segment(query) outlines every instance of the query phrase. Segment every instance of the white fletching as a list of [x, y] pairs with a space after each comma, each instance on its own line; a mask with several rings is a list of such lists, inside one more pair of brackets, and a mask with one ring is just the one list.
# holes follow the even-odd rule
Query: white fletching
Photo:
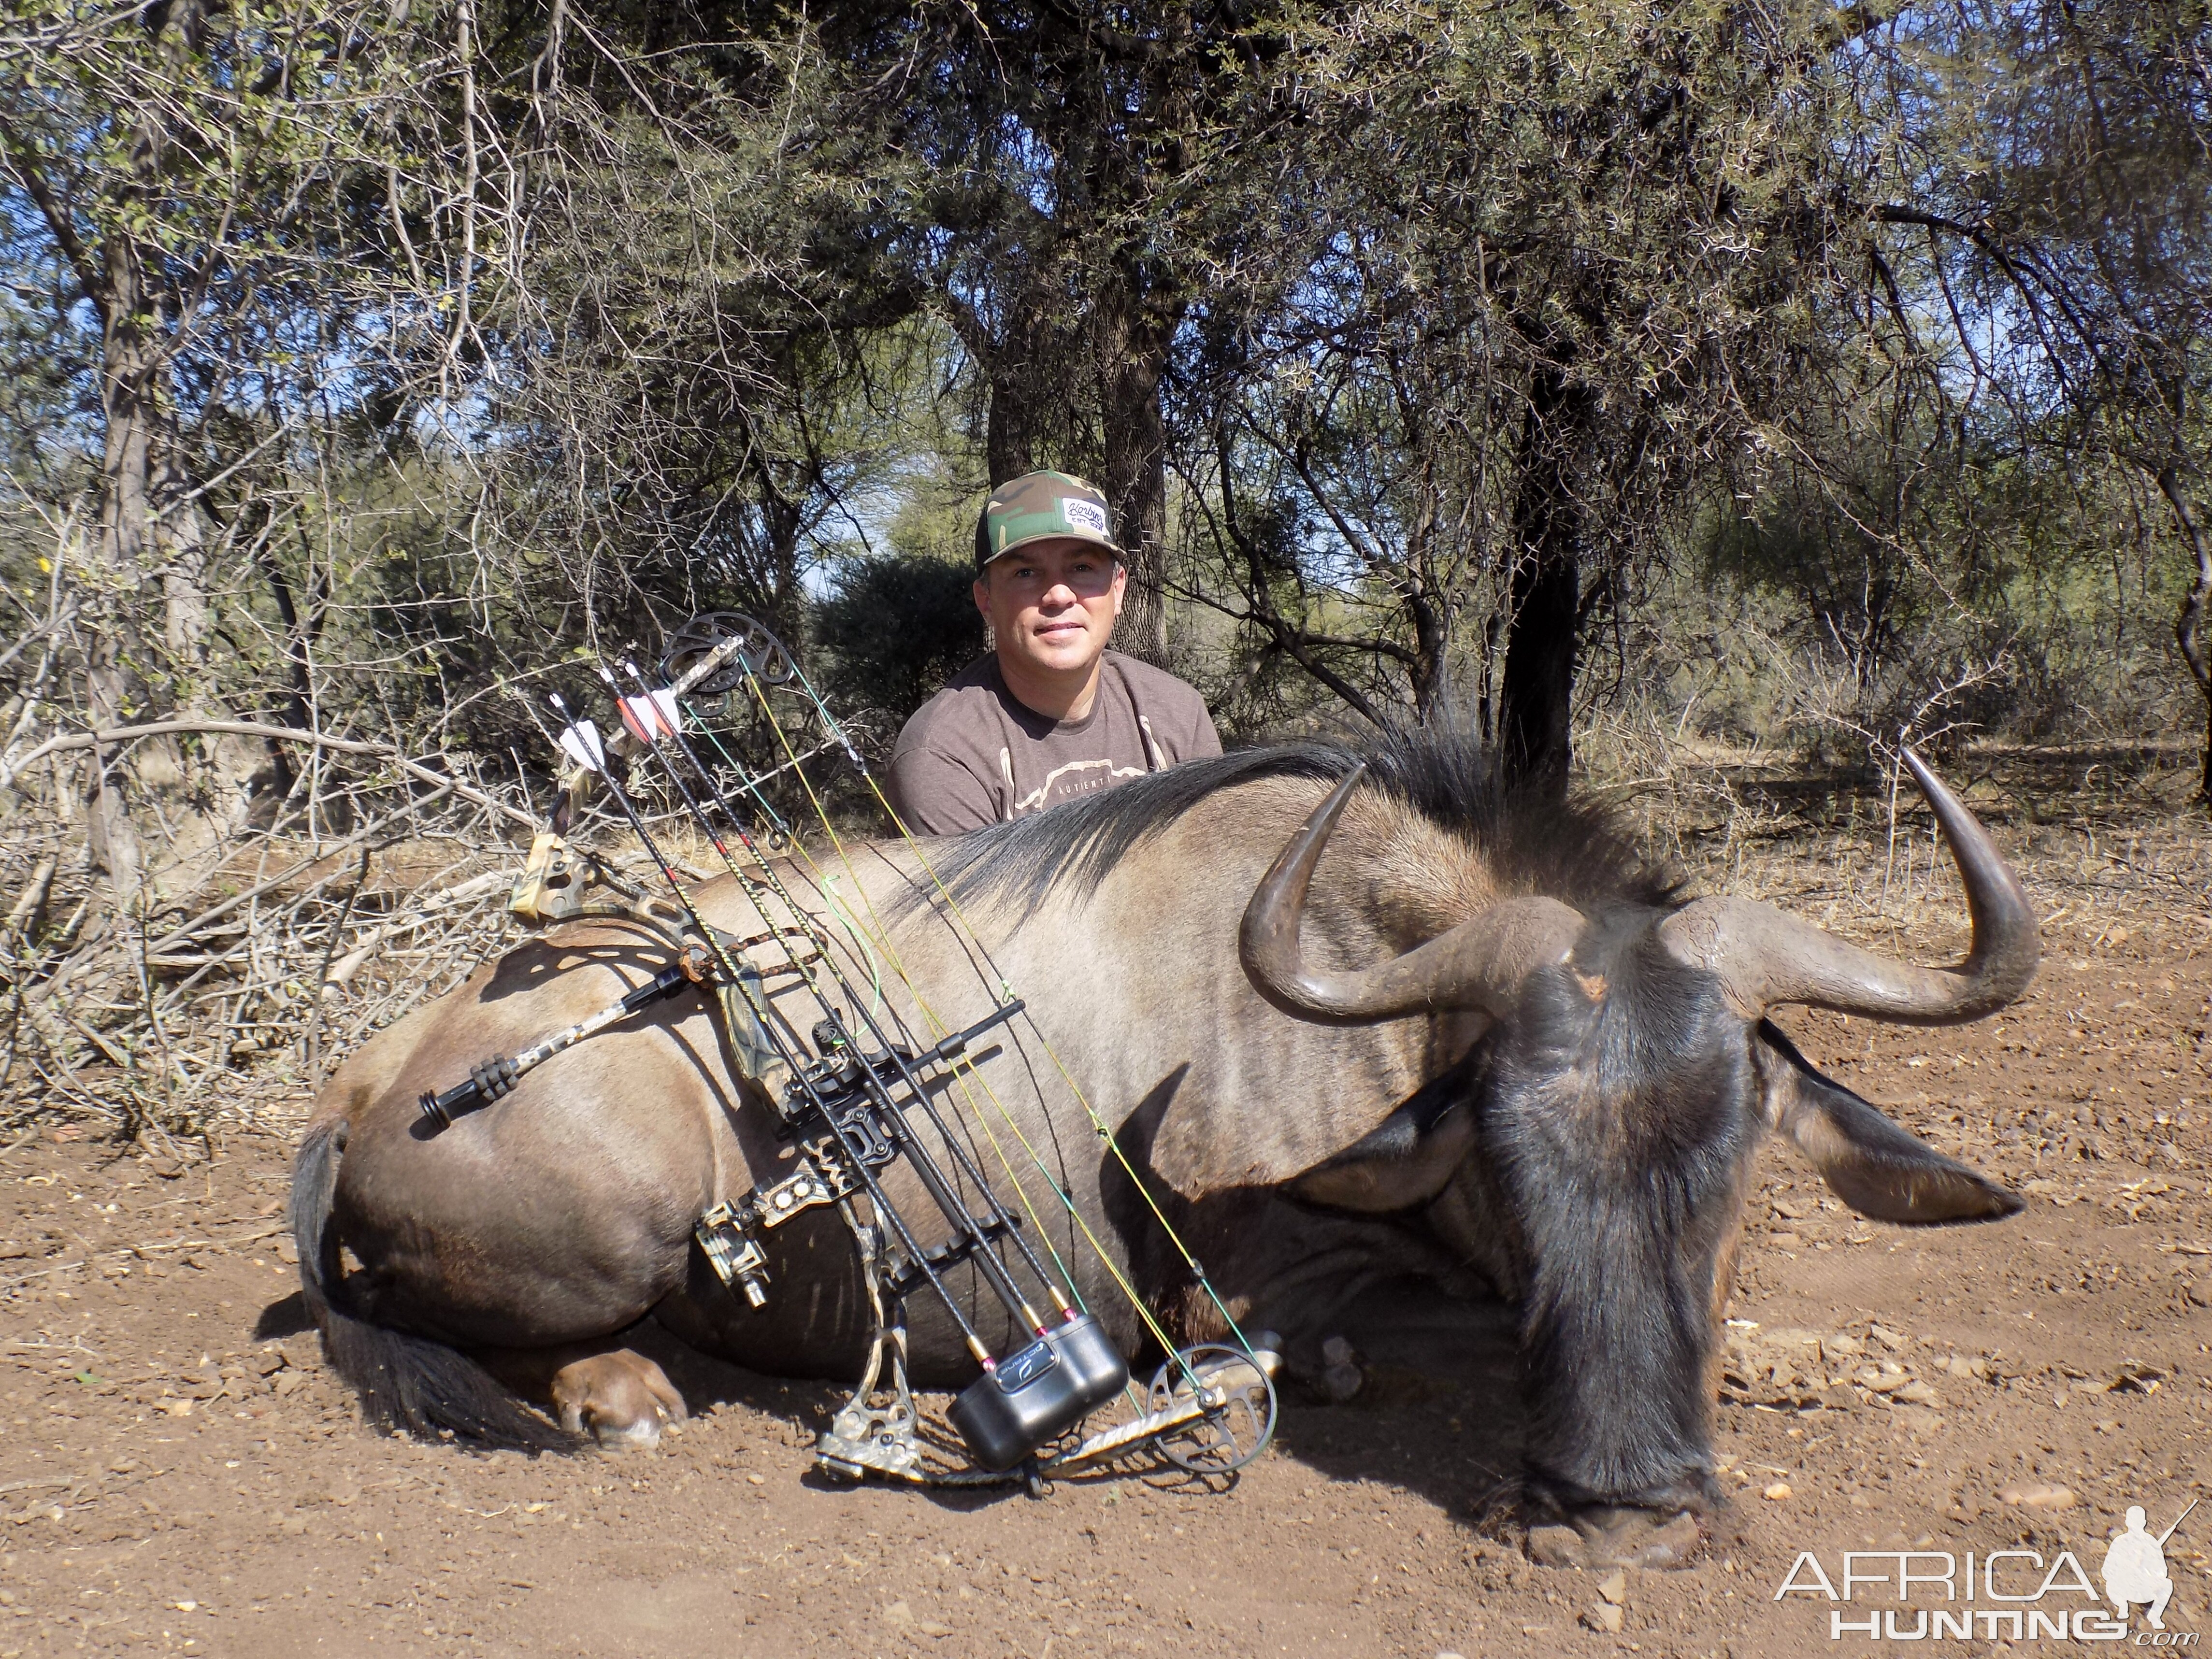
[[596, 774], [605, 769], [605, 750], [598, 730], [590, 720], [580, 720], [562, 731], [558, 738], [559, 745], [564, 753], [578, 765]]
[[650, 743], [678, 732], [677, 693], [672, 689], [663, 689], [643, 695], [618, 698], [618, 707], [624, 724], [639, 740]]

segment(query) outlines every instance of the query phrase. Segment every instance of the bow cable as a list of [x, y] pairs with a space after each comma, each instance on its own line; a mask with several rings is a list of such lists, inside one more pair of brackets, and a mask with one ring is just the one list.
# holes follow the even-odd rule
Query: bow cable
[[[1024, 1017], [1044, 1052], [1069, 1088], [1100, 1139], [1109, 1146], [1232, 1335], [1249, 1358], [1254, 1350], [1198, 1260], [1180, 1237], [1113, 1133], [1054, 1048], [1033, 1013]], [[888, 799], [856, 749], [794, 660], [791, 671], [817, 716], [846, 750], [847, 755], [893, 823], [902, 841], [929, 877], [933, 888], [994, 974], [1000, 974], [990, 951]], [[793, 767], [810, 802], [875, 925], [878, 945], [931, 1024], [942, 1026], [943, 1022], [927, 1007], [889, 941], [884, 922], [860, 878], [826, 810], [801, 768]], [[757, 676], [748, 672], [743, 677], [788, 757], [796, 758], [793, 747], [769, 704]], [[979, 1073], [976, 1077], [1001, 1113], [1012, 1123], [1012, 1115]], [[1024, 1144], [1049, 1181], [1050, 1170], [1024, 1137]], [[1012, 996], [1012, 988], [1000, 973], [999, 990], [1001, 996]], [[1173, 1344], [1165, 1344], [1170, 1355], [1178, 1352]], [[811, 857], [806, 858], [810, 867], [818, 869]], [[1087, 1224], [1083, 1231], [1091, 1238]]]
[[[853, 1174], [892, 1228], [914, 1263], [938, 1292], [975, 1356], [988, 1373], [995, 1370], [995, 1361], [937, 1273], [935, 1266], [889, 1200], [848, 1128], [829, 1109], [804, 1068], [795, 1066], [775, 1028], [773, 1009], [757, 1006], [744, 977], [714, 930], [705, 923], [601, 753], [596, 769], [643, 846], [661, 870], [684, 912], [761, 1022], [763, 1030], [841, 1146]], [[576, 730], [582, 731], [557, 693], [549, 694], [549, 702]], [[933, 1172], [925, 1159], [914, 1159], [916, 1174], [928, 1188]], [[1011, 1297], [994, 1283], [993, 1287], [1015, 1312], [1020, 1302], [1018, 1292]], [[965, 1214], [965, 1206], [943, 1204], [942, 1207]], [[579, 744], [587, 751], [596, 746], [596, 732], [590, 742]], [[896, 1133], [901, 1126], [896, 1120], [884, 1127]]]
[[[752, 841], [678, 728], [655, 722], [648, 743], [690, 811], [699, 822], [742, 890], [747, 890], [764, 922], [773, 925], [761, 904], [752, 880], [743, 872], [660, 744], [659, 736], [665, 731], [711, 793], [781, 900], [809, 933], [833, 975], [837, 973], [825, 939], [814, 937], [807, 912], [801, 908]], [[1077, 1316], [990, 1188], [981, 1170], [975, 1167], [937, 1111], [929, 1096], [872, 1012], [860, 1012], [861, 1022], [881, 1048], [967, 1178], [976, 1185], [994, 1223], [1012, 1240], [1017, 1252], [1051, 1296], [1064, 1322]], [[861, 1054], [835, 1003], [824, 996], [811, 974], [805, 976], [807, 987], [842, 1043], [860, 1060], [860, 1073], [873, 1084], [879, 1104], [890, 1112], [898, 1109], [876, 1079], [872, 1062]], [[970, 1217], [962, 1229], [971, 1236], [981, 1260], [980, 1265], [1003, 1299], [1013, 1287], [1010, 1278], [999, 1284], [1006, 1271], [980, 1226]], [[1020, 1315], [1030, 1329], [1042, 1336], [1047, 1328], [1017, 1291]], [[619, 698], [621, 690], [603, 662], [600, 673]], [[625, 670], [651, 695], [634, 664], [624, 662]], [[1042, 1232], [1042, 1219], [1031, 1210], [1031, 1222]], [[798, 965], [787, 939], [782, 946]]]

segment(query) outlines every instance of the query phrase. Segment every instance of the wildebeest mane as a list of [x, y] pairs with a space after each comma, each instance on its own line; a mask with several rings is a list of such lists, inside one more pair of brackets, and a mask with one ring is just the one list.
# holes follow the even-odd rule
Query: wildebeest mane
[[932, 856], [939, 876], [959, 898], [1011, 899], [1028, 909], [1058, 886], [1088, 895], [1126, 855], [1214, 793], [1246, 782], [1289, 775], [1333, 782], [1364, 761], [1370, 782], [1462, 839], [1495, 869], [1503, 886], [1576, 903], [1666, 904], [1678, 893], [1680, 877], [1644, 854], [1610, 810], [1586, 798], [1562, 802], [1537, 790], [1511, 787], [1503, 780], [1493, 755], [1471, 732], [1410, 726], [1357, 739], [1304, 739], [1236, 750], [1184, 764], [1026, 817], [969, 832]]

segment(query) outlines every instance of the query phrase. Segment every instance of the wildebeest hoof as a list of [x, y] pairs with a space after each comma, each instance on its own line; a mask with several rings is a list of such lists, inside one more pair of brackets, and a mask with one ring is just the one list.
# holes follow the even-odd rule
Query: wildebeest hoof
[[552, 1379], [551, 1395], [562, 1427], [574, 1433], [589, 1432], [601, 1449], [613, 1454], [656, 1449], [665, 1425], [687, 1421], [689, 1413], [682, 1397], [656, 1363], [626, 1348], [579, 1360], [562, 1368]]
[[1669, 1516], [1651, 1510], [1625, 1506], [1594, 1508], [1576, 1512], [1571, 1523], [1540, 1526], [1530, 1529], [1526, 1549], [1530, 1560], [1545, 1566], [1585, 1569], [1636, 1568], [1662, 1571], [1686, 1565], [1699, 1547], [1700, 1532], [1696, 1516], [1686, 1510]]
[[1320, 1391], [1331, 1403], [1342, 1404], [1352, 1399], [1360, 1390], [1365, 1379], [1354, 1347], [1341, 1335], [1330, 1337], [1322, 1344], [1322, 1357], [1325, 1365], [1319, 1380]]

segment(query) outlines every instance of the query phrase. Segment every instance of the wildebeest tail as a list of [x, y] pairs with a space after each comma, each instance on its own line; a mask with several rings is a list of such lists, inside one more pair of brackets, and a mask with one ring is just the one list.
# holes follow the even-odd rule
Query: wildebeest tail
[[358, 1317], [347, 1305], [336, 1233], [330, 1224], [335, 1185], [349, 1127], [341, 1118], [314, 1126], [305, 1136], [295, 1161], [290, 1218], [298, 1252], [303, 1296], [321, 1328], [325, 1352], [336, 1372], [358, 1392], [367, 1419], [380, 1427], [433, 1436], [443, 1430], [481, 1446], [532, 1451], [576, 1449], [582, 1440], [530, 1412], [488, 1372], [454, 1348]]

